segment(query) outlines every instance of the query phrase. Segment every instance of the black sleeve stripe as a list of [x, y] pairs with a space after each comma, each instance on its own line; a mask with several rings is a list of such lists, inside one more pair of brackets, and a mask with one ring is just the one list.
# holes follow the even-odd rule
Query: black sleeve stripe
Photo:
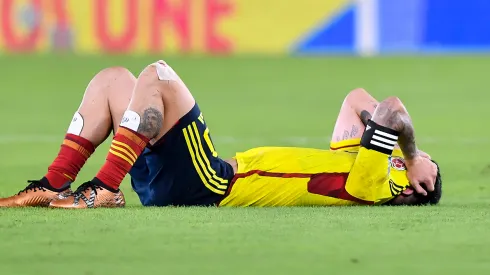
[[381, 130], [375, 130], [375, 132], [374, 133], [378, 135], [382, 136], [395, 141], [395, 143], [398, 139], [398, 135], [394, 135], [383, 131]]
[[379, 125], [372, 121], [369, 121], [361, 139], [361, 145], [367, 149], [374, 150], [391, 156], [398, 139], [398, 132], [392, 129], [385, 127]]
[[371, 137], [374, 139], [380, 142], [391, 145], [395, 145], [397, 142], [397, 141], [390, 139], [384, 138], [380, 136], [375, 134]]
[[399, 132], [390, 128], [383, 126], [379, 125], [373, 121], [372, 120], [368, 121], [371, 122], [368, 124], [372, 126], [371, 127], [375, 128], [375, 130], [378, 130], [391, 135], [395, 136], [396, 138], [397, 139], [399, 135]]

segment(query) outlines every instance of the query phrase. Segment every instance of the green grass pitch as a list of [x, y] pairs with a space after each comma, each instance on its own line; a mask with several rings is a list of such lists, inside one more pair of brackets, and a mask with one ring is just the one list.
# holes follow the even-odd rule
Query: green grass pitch
[[[329, 274], [488, 274], [490, 270], [490, 155], [488, 119], [490, 115], [488, 84], [490, 57], [456, 57], [391, 57], [364, 59], [342, 57], [316, 58], [171, 58], [167, 60], [184, 79], [200, 103], [219, 154], [226, 158], [238, 151], [261, 145], [327, 147], [334, 121], [345, 94], [353, 88], [364, 87], [378, 98], [397, 95], [405, 102], [413, 118], [420, 147], [440, 163], [443, 176], [444, 196], [438, 207], [393, 208], [381, 207], [240, 209], [196, 208], [141, 208], [127, 178], [123, 185], [129, 207], [113, 210], [61, 211], [45, 209], [0, 209], [0, 274]], [[157, 59], [149, 57], [109, 57], [37, 56], [3, 57], [0, 73], [0, 196], [10, 195], [25, 187], [27, 179], [38, 179], [43, 175], [57, 152], [69, 122], [81, 99], [86, 84], [99, 69], [114, 65], [126, 66], [136, 74], [147, 64]], [[104, 143], [78, 176], [79, 182], [92, 178], [104, 160], [108, 144]]]

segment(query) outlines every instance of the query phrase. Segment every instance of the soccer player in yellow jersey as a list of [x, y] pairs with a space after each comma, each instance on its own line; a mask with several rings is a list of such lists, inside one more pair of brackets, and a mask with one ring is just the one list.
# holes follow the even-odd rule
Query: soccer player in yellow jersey
[[[437, 204], [441, 196], [441, 179], [438, 166], [424, 153], [418, 150], [415, 142], [413, 126], [406, 109], [398, 98], [392, 97], [379, 103], [362, 89], [355, 90], [348, 95], [341, 109], [330, 147], [326, 149], [271, 147], [257, 148], [238, 154], [228, 161], [218, 156], [203, 116], [188, 88], [172, 68], [161, 60], [147, 66], [137, 79], [125, 68], [115, 67], [102, 70], [88, 84], [80, 106], [70, 124], [58, 155], [49, 167], [47, 174], [39, 180], [29, 181], [29, 185], [17, 194], [0, 200], [0, 207], [14, 207], [35, 206], [61, 208], [123, 207], [126, 201], [119, 187], [126, 174], [130, 173], [132, 186], [144, 206], [192, 205], [210, 206], [310, 206], [402, 204], [406, 205]], [[82, 184], [73, 192], [71, 186], [86, 161], [112, 131], [114, 135], [105, 163], [93, 179]]]
[[[437, 204], [442, 194], [441, 177], [437, 165], [430, 161], [430, 156], [416, 148], [414, 137], [414, 130], [407, 112], [398, 98], [392, 97], [379, 103], [363, 89], [356, 89], [348, 94], [343, 104], [334, 129], [330, 150], [271, 147], [256, 148], [236, 155], [237, 172], [232, 182], [228, 195], [220, 202], [219, 206], [309, 206], [342, 205], [379, 205], [383, 204], [408, 205]], [[407, 174], [407, 165], [412, 174]], [[422, 182], [428, 191], [421, 187]], [[404, 154], [408, 157], [405, 161]]]

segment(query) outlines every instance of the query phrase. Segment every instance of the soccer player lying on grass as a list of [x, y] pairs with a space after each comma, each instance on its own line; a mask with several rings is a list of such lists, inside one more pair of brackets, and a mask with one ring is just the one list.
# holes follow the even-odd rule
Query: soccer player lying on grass
[[[299, 148], [263, 147], [236, 154], [233, 159], [225, 160], [218, 157], [202, 114], [192, 95], [173, 69], [160, 60], [146, 67], [136, 79], [128, 70], [118, 67], [102, 70], [89, 83], [81, 104], [70, 125], [58, 155], [41, 180], [33, 181], [22, 191], [11, 197], [0, 199], [0, 206], [7, 207], [29, 206], [48, 206], [58, 208], [122, 207], [126, 204], [119, 186], [128, 172], [131, 176], [132, 186], [144, 206], [190, 205], [245, 206], [319, 206], [342, 205], [408, 205], [437, 204], [441, 196], [441, 180], [438, 166], [416, 147], [413, 127], [407, 111], [398, 98], [392, 97], [379, 103], [362, 89], [355, 90], [346, 97], [336, 124], [330, 150]], [[106, 161], [94, 179], [81, 185], [73, 194], [70, 187], [83, 165], [97, 147], [110, 135], [112, 130], [115, 134]]]

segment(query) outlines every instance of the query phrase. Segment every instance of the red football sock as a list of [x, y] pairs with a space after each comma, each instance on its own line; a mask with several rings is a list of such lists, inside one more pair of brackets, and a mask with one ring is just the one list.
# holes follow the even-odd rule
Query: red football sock
[[96, 176], [96, 178], [109, 187], [115, 190], [118, 189], [125, 176], [130, 170], [139, 156], [143, 151], [149, 141], [148, 138], [130, 129], [120, 126], [115, 135], [105, 162], [101, 169]]
[[45, 177], [53, 188], [60, 189], [68, 187], [71, 182], [75, 181], [77, 175], [87, 160], [95, 150], [94, 146], [91, 142], [84, 138], [73, 134], [67, 134], [64, 140], [58, 155], [51, 165], [48, 168], [48, 172]]

